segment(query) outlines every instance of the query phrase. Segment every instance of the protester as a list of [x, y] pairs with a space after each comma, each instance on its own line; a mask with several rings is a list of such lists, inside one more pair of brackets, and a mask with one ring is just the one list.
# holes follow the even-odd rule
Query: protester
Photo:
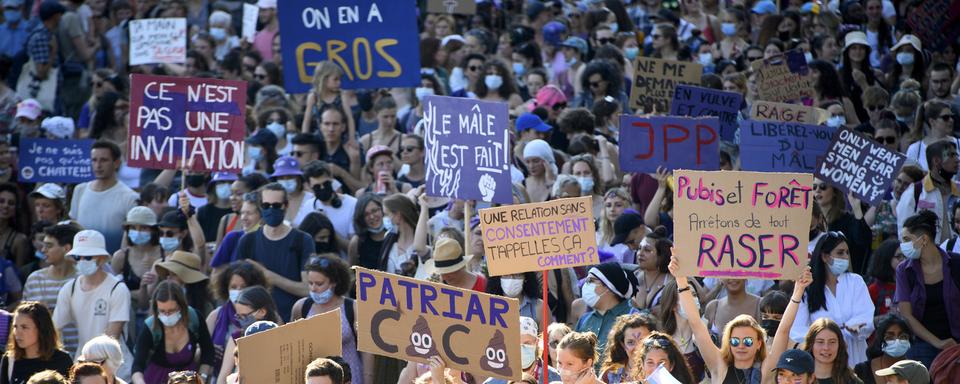
[[[630, 305], [630, 299], [637, 293], [637, 280], [635, 275], [623, 269], [622, 265], [611, 262], [598, 265], [590, 269], [586, 280], [582, 287], [583, 302], [591, 309], [580, 317], [575, 328], [577, 332], [592, 332], [596, 335], [608, 335], [618, 317], [622, 315], [637, 313], [637, 309]], [[606, 338], [596, 341], [598, 353], [605, 350], [607, 339]], [[599, 360], [607, 357], [601, 355], [599, 359], [593, 359], [599, 369]]]
[[73, 366], [70, 370], [69, 375], [69, 379], [71, 383], [80, 384], [108, 384], [108, 377], [104, 369], [99, 365], [95, 363], [80, 363]]
[[908, 360], [904, 360], [894, 364], [891, 367], [878, 370], [874, 373], [879, 377], [885, 377], [888, 384], [892, 382], [897, 384], [906, 383], [914, 383], [925, 384], [930, 382], [930, 376], [926, 367], [917, 361]]
[[341, 366], [332, 360], [325, 358], [318, 358], [311, 362], [306, 366], [304, 382], [308, 384], [344, 384], [344, 372]]
[[649, 314], [631, 314], [618, 317], [610, 332], [604, 353], [605, 359], [601, 367], [600, 380], [608, 384], [616, 384], [631, 381], [636, 377], [635, 373], [638, 367], [634, 365], [635, 352], [641, 343], [653, 332], [658, 330], [656, 318]]
[[[44, 231], [42, 252], [47, 266], [30, 274], [24, 286], [23, 300], [41, 302], [49, 309], [55, 309], [60, 288], [77, 275], [75, 264], [67, 254], [72, 249], [74, 237], [80, 230], [75, 224], [59, 224], [48, 228]], [[78, 349], [76, 327], [71, 324], [60, 329], [60, 336], [64, 351], [71, 353]]]
[[124, 357], [120, 344], [117, 340], [105, 335], [101, 335], [94, 338], [87, 342], [83, 347], [80, 354], [77, 358], [78, 362], [95, 363], [103, 368], [107, 384], [126, 384], [126, 382], [117, 377], [117, 373], [124, 361]]
[[117, 250], [121, 244], [122, 233], [120, 225], [131, 208], [136, 205], [137, 196], [135, 192], [116, 178], [122, 160], [120, 147], [109, 141], [98, 141], [93, 144], [91, 154], [92, 167], [95, 180], [77, 185], [72, 194], [70, 216], [84, 228], [99, 231], [107, 240], [107, 249], [111, 254]]
[[[267, 289], [261, 286], [251, 286], [241, 291], [234, 303], [236, 310], [235, 318], [239, 324], [239, 328], [246, 331], [240, 335], [231, 335], [225, 348], [224, 356], [234, 356], [237, 348], [236, 339], [250, 334], [251, 327], [263, 323], [271, 323], [275, 327], [283, 322], [270, 293]], [[234, 372], [237, 367], [235, 359], [224, 358], [219, 371], [218, 383], [226, 381], [228, 376]]]
[[27, 381], [33, 374], [46, 370], [54, 370], [64, 375], [68, 374], [72, 360], [68, 354], [60, 349], [60, 342], [49, 311], [43, 303], [24, 301], [14, 310], [13, 333], [6, 347], [7, 351], [0, 362], [0, 367], [3, 373], [0, 377], [0, 383], [18, 383]]

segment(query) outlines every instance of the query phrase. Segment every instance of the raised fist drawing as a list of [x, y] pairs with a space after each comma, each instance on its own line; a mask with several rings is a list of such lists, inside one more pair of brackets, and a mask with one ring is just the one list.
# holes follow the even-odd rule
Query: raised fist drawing
[[486, 202], [492, 202], [495, 193], [496, 187], [496, 182], [494, 178], [488, 174], [483, 174], [479, 180], [478, 186], [480, 190], [482, 196], [482, 200]]

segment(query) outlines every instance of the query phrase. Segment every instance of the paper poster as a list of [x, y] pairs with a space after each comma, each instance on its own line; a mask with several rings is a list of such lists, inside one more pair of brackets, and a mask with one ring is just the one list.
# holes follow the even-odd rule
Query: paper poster
[[825, 126], [769, 121], [765, 122], [745, 120], [741, 122], [741, 169], [749, 171], [776, 172], [790, 172], [813, 173], [819, 161], [826, 153], [833, 139], [836, 129]]
[[247, 82], [243, 81], [155, 76], [133, 74], [131, 80], [128, 151], [128, 166], [155, 169], [177, 169], [190, 164], [194, 170], [239, 172], [243, 166], [244, 140], [246, 133], [246, 93]]
[[599, 264], [599, 258], [596, 241], [592, 196], [561, 199], [546, 202], [511, 205], [479, 210], [480, 222], [489, 276], [493, 276]]
[[677, 84], [700, 85], [703, 69], [700, 63], [684, 62], [644, 57], [637, 57], [634, 63], [635, 75], [630, 95], [630, 107], [636, 113], [652, 113], [654, 110], [661, 114], [671, 111], [670, 107]]
[[960, 35], [960, 1], [954, 0], [926, 0], [914, 3], [918, 6], [909, 9], [906, 16], [906, 21], [915, 36], [919, 38], [923, 45], [923, 49], [929, 51], [939, 51], [953, 41]]
[[240, 382], [250, 383], [302, 384], [306, 366], [317, 358], [331, 356], [342, 356], [341, 329], [341, 310], [338, 309], [283, 325], [277, 328], [237, 339], [240, 362]]
[[312, 89], [312, 83], [315, 67], [324, 60], [328, 60], [340, 66], [343, 72], [341, 89], [364, 89], [398, 87], [415, 87], [420, 85], [419, 35], [416, 4], [411, 1], [383, 0], [328, 0], [320, 2], [312, 0], [284, 0], [277, 2], [282, 46], [284, 85], [287, 91], [294, 94], [305, 93]]
[[751, 108], [750, 119], [760, 121], [777, 121], [815, 125], [824, 123], [829, 117], [829, 113], [824, 109], [796, 104], [781, 103], [759, 100], [754, 100]]
[[81, 183], [95, 179], [91, 167], [91, 150], [94, 140], [60, 140], [21, 138], [18, 153], [19, 181], [26, 183], [51, 182], [64, 183]]
[[883, 145], [866, 136], [847, 128], [839, 130], [824, 159], [816, 169], [816, 177], [846, 192], [851, 192], [859, 199], [872, 205], [876, 205], [884, 201], [887, 193], [891, 188], [893, 180], [898, 174], [906, 159], [903, 154], [888, 149]]
[[734, 141], [736, 131], [739, 126], [738, 117], [743, 101], [743, 96], [738, 93], [680, 84], [676, 88], [669, 115], [680, 116], [701, 117], [714, 116], [719, 118], [721, 139], [727, 141]]
[[427, 0], [427, 13], [441, 13], [452, 14], [471, 15], [476, 13], [476, 0]]
[[646, 384], [683, 384], [673, 376], [665, 367], [662, 362], [646, 379]]
[[519, 319], [519, 304], [518, 300], [395, 275], [354, 266], [356, 272], [358, 350], [413, 362], [426, 363], [431, 356], [440, 356], [449, 368], [470, 373], [476, 376], [491, 377], [517, 381], [521, 378]]
[[510, 168], [512, 152], [510, 142], [508, 107], [506, 103], [482, 101], [473, 99], [438, 96], [428, 96], [423, 99], [423, 126], [426, 156], [426, 193], [431, 196], [508, 204], [513, 203]]
[[247, 40], [248, 42], [253, 43], [259, 14], [259, 9], [256, 5], [244, 3], [243, 6], [242, 33], [241, 37]]
[[719, 161], [720, 123], [718, 117], [709, 117], [697, 118], [670, 116], [663, 117], [659, 116], [644, 117], [628, 115], [620, 115], [619, 161], [622, 169], [627, 172], [636, 172], [653, 173], [661, 166], [671, 169], [719, 170]]
[[809, 105], [815, 97], [812, 78], [803, 53], [797, 49], [769, 58], [755, 61], [751, 65], [756, 74], [757, 92], [760, 100], [779, 102], [798, 103]]
[[813, 178], [812, 174], [723, 171], [710, 172], [681, 170], [674, 173], [677, 188], [674, 194], [674, 235], [680, 270], [687, 276], [748, 279], [779, 279], [792, 280], [797, 279], [808, 264], [807, 248], [813, 200], [812, 187]]
[[187, 24], [185, 18], [149, 18], [129, 20], [129, 66], [148, 64], [175, 63], [186, 63], [187, 39]]

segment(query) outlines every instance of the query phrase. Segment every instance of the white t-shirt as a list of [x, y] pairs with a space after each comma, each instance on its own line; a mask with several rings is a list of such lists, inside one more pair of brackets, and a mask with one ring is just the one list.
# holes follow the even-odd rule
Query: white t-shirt
[[357, 201], [353, 196], [342, 194], [339, 197], [342, 203], [339, 208], [335, 208], [326, 204], [321, 201], [317, 201], [316, 207], [316, 211], [323, 213], [332, 223], [338, 236], [344, 239], [350, 239], [355, 233], [355, 229], [353, 223], [353, 217]]
[[[186, 190], [190, 203], [194, 208], [198, 209], [203, 206], [207, 205], [208, 201], [206, 195], [202, 196], [196, 196], [192, 194], [189, 190]], [[168, 199], [168, 205], [172, 207], [179, 207], [179, 191], [178, 191], [170, 195]]]
[[[293, 226], [299, 226], [307, 215], [315, 211], [314, 207], [316, 199], [313, 193], [308, 191], [304, 191], [304, 195], [298, 208], [298, 211], [294, 219]], [[352, 215], [351, 218], [352, 221]]]
[[107, 252], [112, 254], [119, 249], [122, 237], [122, 225], [128, 211], [135, 206], [139, 195], [123, 183], [118, 182], [112, 187], [104, 191], [95, 191], [89, 188], [91, 181], [77, 185], [71, 200], [70, 217], [77, 221], [83, 228], [97, 230], [105, 237]]
[[78, 332], [78, 345], [83, 346], [86, 342], [95, 337], [104, 334], [111, 322], [126, 322], [130, 320], [131, 295], [127, 287], [118, 277], [108, 274], [106, 279], [97, 287], [90, 291], [83, 291], [81, 282], [71, 279], [59, 291], [53, 315], [53, 320], [59, 330], [69, 324], [75, 324]]
[[[927, 161], [926, 155], [926, 151], [927, 145], [923, 143], [923, 140], [921, 140], [911, 144], [908, 148], [906, 154], [907, 159], [910, 160], [916, 161], [919, 165], [925, 172], [929, 172], [929, 167]], [[954, 138], [954, 140], [960, 148], [960, 139]]]

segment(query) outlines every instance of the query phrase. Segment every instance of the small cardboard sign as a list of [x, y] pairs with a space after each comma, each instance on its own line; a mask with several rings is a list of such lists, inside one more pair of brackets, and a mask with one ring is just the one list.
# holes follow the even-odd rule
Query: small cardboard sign
[[483, 209], [479, 211], [483, 239], [489, 275], [494, 276], [598, 264], [599, 263], [591, 196], [561, 199], [540, 203], [512, 205]]
[[669, 115], [697, 117], [714, 116], [719, 118], [721, 138], [726, 141], [734, 141], [736, 131], [739, 126], [738, 121], [739, 112], [743, 103], [743, 96], [738, 93], [680, 84], [676, 88]]
[[672, 116], [658, 116], [644, 117], [628, 115], [620, 115], [619, 160], [623, 171], [652, 173], [662, 166], [671, 169], [719, 170], [719, 161], [720, 123], [718, 117], [708, 117], [696, 118]]
[[511, 173], [510, 169], [511, 159], [508, 104], [504, 103], [442, 96], [428, 96], [423, 99], [423, 126], [426, 156], [426, 193], [431, 196], [509, 204], [513, 202]]
[[312, 361], [320, 357], [335, 356], [342, 356], [341, 329], [341, 310], [338, 309], [286, 324], [282, 326], [238, 339], [237, 344], [240, 360], [244, 363], [239, 366], [240, 383], [277, 383], [290, 384], [303, 383], [305, 368]]
[[413, 362], [427, 363], [430, 357], [435, 356], [442, 358], [447, 367], [479, 376], [518, 381], [522, 374], [520, 351], [519, 300], [454, 287], [358, 267], [354, 267], [356, 272], [358, 350]]
[[129, 65], [157, 64], [168, 63], [186, 63], [187, 33], [187, 23], [185, 18], [149, 18], [147, 19], [137, 19], [129, 21]]
[[748, 171], [813, 173], [819, 161], [826, 153], [836, 132], [835, 128], [819, 125], [813, 125], [772, 121], [756, 121], [746, 120], [741, 122], [741, 169]]
[[681, 170], [675, 172], [676, 181], [674, 222], [675, 238], [680, 270], [688, 276], [747, 279], [781, 279], [792, 280], [797, 279], [808, 264], [807, 246], [811, 213], [813, 176], [809, 174], [726, 171], [711, 172]]
[[763, 121], [777, 121], [815, 125], [824, 123], [829, 117], [829, 113], [824, 109], [796, 104], [781, 103], [759, 100], [755, 100], [751, 107], [750, 115], [752, 120]]
[[846, 192], [851, 192], [859, 199], [872, 205], [876, 205], [884, 201], [887, 193], [891, 188], [893, 180], [906, 160], [906, 156], [898, 152], [892, 151], [881, 144], [866, 136], [847, 128], [839, 130], [826, 155], [816, 169], [816, 177]]
[[476, 13], [476, 0], [427, 0], [427, 13], [441, 13], [452, 14], [471, 15]]
[[780, 102], [810, 104], [815, 97], [812, 78], [805, 57], [801, 51], [794, 50], [769, 58], [755, 61], [751, 64], [756, 75], [758, 96], [760, 100]]
[[243, 8], [242, 31], [242, 38], [246, 39], [248, 42], [253, 43], [256, 32], [256, 27], [259, 16], [259, 9], [256, 5], [244, 3]]
[[954, 0], [927, 0], [920, 2], [916, 2], [917, 6], [912, 8], [906, 16], [906, 22], [911, 28], [913, 34], [919, 38], [923, 45], [923, 50], [939, 51], [953, 41], [960, 33], [960, 1]]
[[190, 164], [194, 170], [237, 172], [243, 167], [244, 149], [244, 140], [246, 133], [246, 93], [247, 82], [243, 81], [155, 76], [134, 74], [131, 78], [128, 151], [128, 166], [156, 169], [177, 169]]
[[659, 113], [665, 113], [671, 110], [671, 104], [677, 84], [700, 85], [703, 68], [699, 63], [685, 62], [644, 57], [637, 57], [634, 63], [635, 75], [630, 95], [630, 107], [636, 113], [651, 113], [655, 111]]
[[94, 179], [91, 164], [91, 150], [94, 140], [90, 139], [80, 140], [58, 140], [21, 138], [18, 153], [19, 181], [26, 183], [52, 182], [63, 183], [81, 183]]

